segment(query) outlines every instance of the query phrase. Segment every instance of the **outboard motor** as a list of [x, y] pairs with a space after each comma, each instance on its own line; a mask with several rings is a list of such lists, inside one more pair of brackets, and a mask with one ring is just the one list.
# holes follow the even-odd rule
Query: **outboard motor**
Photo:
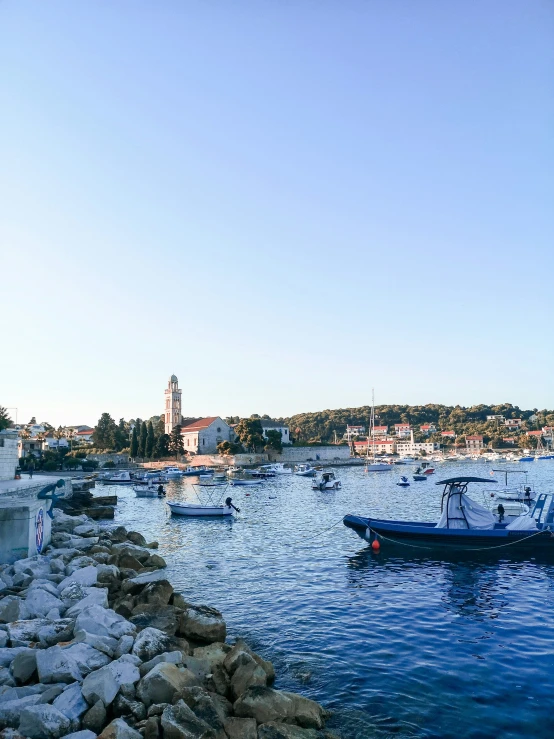
[[225, 501], [225, 505], [232, 508], [238, 513], [240, 513], [240, 509], [233, 505], [232, 503], [232, 499], [231, 497], [227, 497]]
[[499, 522], [502, 523], [504, 518], [505, 512], [504, 506], [500, 503], [497, 508], [497, 510], [499, 518]]

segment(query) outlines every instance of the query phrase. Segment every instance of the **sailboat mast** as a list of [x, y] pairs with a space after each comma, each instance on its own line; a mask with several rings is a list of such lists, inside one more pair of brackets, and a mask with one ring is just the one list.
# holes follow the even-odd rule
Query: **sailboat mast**
[[372, 388], [372, 405], [371, 424], [372, 446], [372, 455], [373, 463], [375, 463], [375, 417], [374, 394], [374, 388]]

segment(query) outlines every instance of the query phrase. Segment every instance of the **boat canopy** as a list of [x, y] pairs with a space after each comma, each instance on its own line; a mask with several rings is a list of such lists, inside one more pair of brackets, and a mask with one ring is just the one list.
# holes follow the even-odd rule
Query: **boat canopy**
[[457, 477], [441, 481], [437, 483], [445, 486], [442, 496], [441, 505], [441, 516], [435, 528], [460, 529], [475, 529], [484, 530], [493, 529], [496, 521], [493, 515], [488, 509], [474, 501], [465, 494], [469, 483], [477, 482], [482, 483], [498, 482], [489, 478], [467, 477]]
[[443, 485], [462, 484], [466, 485], [469, 483], [477, 482], [484, 483], [495, 483], [498, 481], [490, 478], [468, 477], [458, 477], [454, 478], [451, 478], [434, 483], [437, 485]]

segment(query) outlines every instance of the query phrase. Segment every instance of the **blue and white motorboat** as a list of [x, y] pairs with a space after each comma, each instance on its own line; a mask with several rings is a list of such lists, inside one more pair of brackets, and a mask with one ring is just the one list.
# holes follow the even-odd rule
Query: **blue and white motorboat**
[[296, 465], [294, 469], [294, 474], [299, 476], [308, 477], [315, 477], [317, 472], [315, 468], [311, 466], [309, 463]]
[[179, 478], [183, 476], [183, 472], [180, 467], [174, 466], [165, 466], [162, 473], [165, 479], [170, 479]]
[[397, 483], [396, 484], [401, 487], [406, 487], [410, 486], [410, 482], [409, 482], [407, 477], [405, 476], [401, 476], [401, 481]]
[[312, 480], [312, 489], [321, 490], [321, 491], [328, 490], [336, 490], [341, 488], [341, 482], [336, 477], [334, 471], [324, 471], [319, 478], [318, 476]]
[[227, 497], [224, 504], [214, 503], [211, 499], [209, 504], [205, 504], [201, 502], [196, 503], [178, 502], [166, 502], [172, 514], [181, 516], [194, 517], [227, 517], [232, 516], [235, 512], [240, 513], [240, 509], [233, 505], [231, 497]]
[[554, 496], [540, 494], [531, 512], [522, 509], [523, 513], [510, 521], [500, 520], [489, 510], [467, 496], [468, 484], [488, 484], [498, 482], [490, 478], [458, 477], [440, 481], [437, 485], [444, 485], [441, 501], [441, 515], [438, 523], [413, 521], [385, 520], [349, 514], [343, 518], [343, 523], [378, 550], [381, 546], [403, 546], [403, 553], [421, 556], [425, 551], [435, 550], [492, 552], [505, 557], [515, 553], [554, 553]]
[[181, 471], [182, 476], [192, 476], [209, 475], [213, 475], [213, 470], [209, 469], [204, 466], [189, 466]]
[[244, 479], [234, 478], [229, 481], [229, 485], [234, 486], [252, 486], [259, 485], [263, 484], [263, 479], [249, 479], [251, 480]]

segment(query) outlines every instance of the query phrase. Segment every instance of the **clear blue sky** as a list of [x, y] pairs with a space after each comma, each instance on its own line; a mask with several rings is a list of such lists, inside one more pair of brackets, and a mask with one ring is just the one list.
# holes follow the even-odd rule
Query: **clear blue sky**
[[19, 407], [21, 421], [33, 414], [52, 423], [94, 423], [102, 411], [129, 418], [162, 412], [166, 378], [176, 372], [183, 390], [184, 413], [192, 415], [269, 413], [275, 415], [369, 403], [373, 385], [377, 402], [444, 403], [514, 402], [525, 407], [553, 407], [554, 147], [554, 5], [547, 0], [433, 0], [164, 1], [13, 0], [0, 3], [0, 171], [1, 321], [0, 404]]

